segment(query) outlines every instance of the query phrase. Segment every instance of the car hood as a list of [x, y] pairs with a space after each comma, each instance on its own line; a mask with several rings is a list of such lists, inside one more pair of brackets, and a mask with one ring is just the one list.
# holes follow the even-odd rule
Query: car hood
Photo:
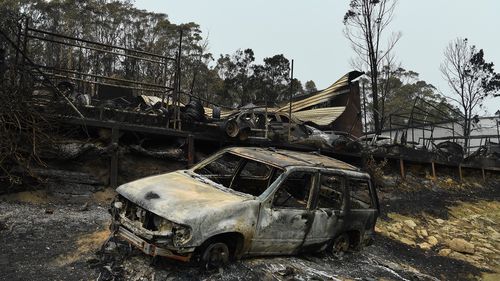
[[221, 210], [229, 205], [238, 204], [250, 198], [227, 191], [221, 189], [225, 187], [215, 187], [216, 184], [204, 178], [197, 176], [192, 176], [189, 171], [177, 171], [175, 172], [145, 178], [122, 185], [117, 188], [117, 192], [129, 200], [145, 209], [174, 222], [182, 224], [187, 223], [202, 216], [206, 216]]

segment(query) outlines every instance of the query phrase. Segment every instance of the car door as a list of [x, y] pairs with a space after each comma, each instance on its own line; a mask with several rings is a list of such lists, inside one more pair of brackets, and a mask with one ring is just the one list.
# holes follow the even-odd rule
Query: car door
[[372, 186], [369, 178], [357, 178], [351, 177], [347, 179], [346, 188], [349, 194], [349, 210], [347, 226], [349, 229], [353, 229], [359, 231], [361, 241], [365, 239], [366, 232], [372, 233], [375, 225], [379, 210], [375, 192]]
[[307, 243], [312, 245], [316, 245], [320, 248], [326, 247], [326, 243], [343, 231], [345, 220], [347, 203], [346, 178], [340, 174], [326, 171], [322, 171], [319, 176], [319, 183], [317, 186], [314, 212], [314, 219], [309, 237]]
[[304, 244], [313, 220], [313, 214], [310, 209], [313, 187], [317, 181], [317, 171], [296, 170], [289, 173], [281, 182], [275, 191], [271, 195], [262, 205], [260, 209], [259, 220], [256, 229], [256, 233], [252, 241], [251, 254], [290, 254], [297, 253]]

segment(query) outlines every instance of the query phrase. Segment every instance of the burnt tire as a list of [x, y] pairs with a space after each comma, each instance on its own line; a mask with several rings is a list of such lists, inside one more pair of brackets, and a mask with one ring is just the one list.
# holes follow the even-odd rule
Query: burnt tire
[[343, 255], [349, 250], [350, 246], [350, 240], [349, 236], [345, 233], [341, 234], [334, 239], [331, 244], [330, 248], [330, 252], [335, 256], [341, 256]]
[[224, 266], [228, 264], [230, 259], [230, 251], [228, 246], [225, 242], [215, 241], [208, 244], [202, 249], [200, 259], [200, 266], [208, 270], [212, 269], [216, 269]]
[[232, 138], [233, 138], [237, 137], [240, 131], [240, 129], [236, 121], [232, 120], [231, 120], [227, 122], [225, 126], [225, 131], [228, 136]]

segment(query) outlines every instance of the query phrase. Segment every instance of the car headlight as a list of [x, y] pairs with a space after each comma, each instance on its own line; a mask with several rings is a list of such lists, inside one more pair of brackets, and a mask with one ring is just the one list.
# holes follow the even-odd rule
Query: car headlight
[[162, 233], [170, 233], [172, 230], [172, 222], [168, 221], [168, 220], [156, 215], [155, 215], [153, 219], [153, 223], [156, 230]]
[[182, 245], [188, 242], [191, 238], [191, 229], [190, 227], [174, 223], [162, 217], [155, 215], [153, 219], [153, 223], [156, 231], [160, 232], [160, 235], [164, 235], [170, 237], [172, 237], [174, 245]]
[[184, 244], [188, 242], [191, 238], [191, 231], [190, 227], [176, 224], [175, 223], [172, 230], [174, 235], [173, 237], [173, 241], [175, 246], [179, 246]]

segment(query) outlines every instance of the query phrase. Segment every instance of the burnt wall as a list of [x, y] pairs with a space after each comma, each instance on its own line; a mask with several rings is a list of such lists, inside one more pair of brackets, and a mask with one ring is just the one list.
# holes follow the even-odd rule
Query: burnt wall
[[332, 130], [337, 131], [350, 132], [353, 136], [358, 137], [362, 137], [361, 109], [360, 100], [360, 95], [359, 82], [355, 81], [350, 83], [350, 91], [346, 94], [339, 95], [335, 99], [336, 106], [346, 105], [346, 108], [343, 114], [336, 119], [332, 124]]

